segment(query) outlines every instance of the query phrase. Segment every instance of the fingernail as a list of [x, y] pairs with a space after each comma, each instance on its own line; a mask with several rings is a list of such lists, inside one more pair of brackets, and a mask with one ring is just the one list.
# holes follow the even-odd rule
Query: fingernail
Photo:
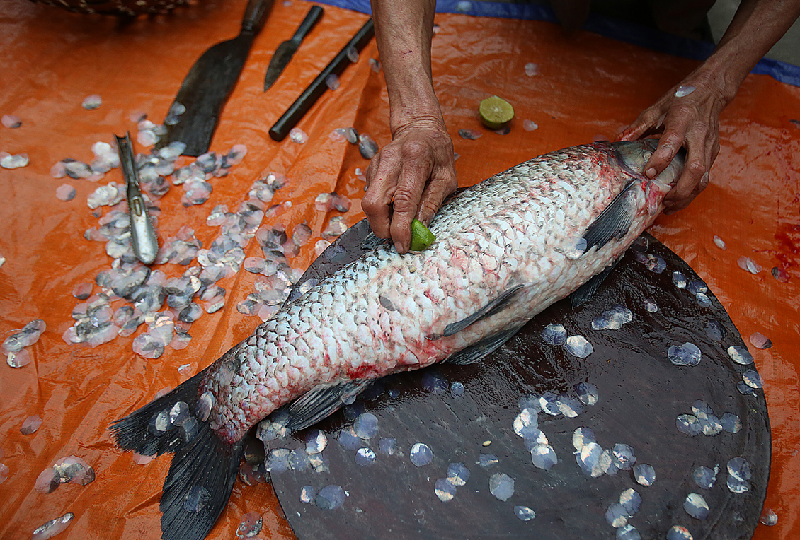
[[656, 169], [651, 167], [646, 170], [645, 175], [649, 178], [654, 178], [656, 175]]

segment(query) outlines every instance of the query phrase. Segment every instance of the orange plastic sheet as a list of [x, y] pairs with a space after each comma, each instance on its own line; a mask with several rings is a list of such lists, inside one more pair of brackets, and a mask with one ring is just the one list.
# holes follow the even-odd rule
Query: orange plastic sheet
[[[170, 459], [164, 456], [142, 466], [113, 445], [108, 424], [150, 401], [159, 390], [177, 385], [246, 336], [260, 323], [259, 317], [240, 315], [235, 306], [252, 290], [256, 276], [244, 271], [219, 283], [228, 290], [225, 308], [192, 324], [190, 345], [150, 361], [132, 352], [132, 335], [94, 348], [66, 344], [61, 335], [72, 325], [73, 288], [111, 265], [102, 243], [84, 240], [83, 231], [98, 224], [85, 202], [98, 183], [50, 177], [50, 168], [65, 156], [91, 162], [91, 144], [134, 129], [131, 112], [144, 111], [156, 122], [162, 121], [189, 67], [210, 44], [236, 36], [245, 0], [203, 1], [168, 15], [122, 23], [112, 18], [78, 15], [20, 0], [0, 3], [0, 114], [16, 114], [24, 122], [19, 129], [0, 128], [0, 151], [29, 154], [31, 164], [18, 170], [0, 169], [0, 253], [7, 259], [0, 269], [0, 339], [37, 317], [47, 322], [47, 330], [31, 349], [33, 362], [20, 369], [0, 365], [0, 462], [8, 467], [9, 477], [0, 484], [0, 538], [28, 538], [37, 526], [71, 511], [75, 517], [59, 539], [159, 538], [158, 500]], [[745, 338], [760, 331], [775, 344], [765, 351], [750, 347], [764, 381], [772, 426], [772, 473], [765, 505], [778, 513], [777, 526], [757, 528], [756, 540], [800, 538], [800, 389], [798, 385], [800, 302], [800, 125], [800, 90], [762, 75], [750, 75], [721, 119], [721, 148], [708, 189], [685, 211], [659, 218], [650, 231], [684, 259], [708, 282]], [[552, 23], [440, 14], [433, 49], [435, 86], [456, 151], [459, 183], [466, 186], [546, 151], [614, 136], [697, 64], [582, 31], [568, 38]], [[314, 257], [313, 245], [333, 215], [316, 211], [313, 200], [320, 193], [335, 191], [354, 200], [345, 222], [350, 226], [363, 217], [358, 200], [364, 187], [354, 170], [368, 166], [355, 146], [329, 138], [333, 128], [353, 126], [385, 146], [390, 140], [387, 96], [382, 74], [373, 72], [366, 59], [378, 57], [374, 40], [343, 74], [339, 90], [328, 91], [298, 126], [310, 136], [306, 143], [270, 141], [267, 129], [366, 20], [366, 15], [326, 6], [324, 15], [272, 89], [262, 93], [263, 74], [276, 45], [289, 38], [311, 5], [304, 1], [276, 2], [222, 116], [211, 150], [225, 152], [238, 143], [247, 145], [248, 155], [227, 177], [214, 180], [213, 196], [205, 205], [183, 208], [177, 186], [160, 200], [159, 234], [162, 241], [187, 223], [207, 247], [219, 232], [205, 221], [214, 205], [239, 206], [253, 181], [271, 171], [285, 175], [290, 183], [276, 194], [275, 202], [293, 202], [278, 218], [289, 230], [305, 220], [315, 235], [291, 264], [303, 270]], [[242, 515], [252, 510], [264, 516], [263, 539], [293, 538], [269, 484], [247, 486], [237, 481], [230, 502], [209, 538], [233, 538]], [[49, 495], [33, 490], [37, 476], [62, 456], [78, 455], [93, 467], [98, 478], [88, 486], [65, 484]], [[477, 103], [495, 93], [512, 102], [517, 115], [507, 136], [482, 129], [477, 118]], [[55, 189], [67, 180], [78, 192], [70, 202], [58, 201]], [[22, 421], [35, 414], [44, 420], [35, 434], [21, 434]], [[746, 255], [765, 269], [756, 275], [741, 270], [736, 261]], [[91, 93], [103, 97], [98, 110], [84, 111], [80, 102]], [[467, 140], [457, 136], [462, 127], [483, 132], [478, 140]], [[167, 264], [160, 267], [170, 277], [181, 275], [186, 267]], [[769, 271], [776, 266], [789, 274], [788, 283], [776, 280]], [[123, 181], [115, 168], [100, 183]], [[247, 248], [247, 256], [261, 255], [255, 238]], [[526, 76], [525, 63], [538, 64], [538, 75]], [[537, 123], [538, 130], [523, 130], [525, 118]], [[726, 241], [725, 251], [714, 245], [714, 234]]]

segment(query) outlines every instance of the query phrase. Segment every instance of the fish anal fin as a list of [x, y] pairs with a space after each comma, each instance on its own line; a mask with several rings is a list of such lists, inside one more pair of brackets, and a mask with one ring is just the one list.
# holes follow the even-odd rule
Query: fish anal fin
[[453, 354], [444, 361], [447, 363], [458, 365], [468, 365], [478, 362], [501, 346], [512, 337], [520, 330], [521, 326], [516, 326], [514, 328], [496, 333], [484, 339]]
[[603, 246], [613, 238], [621, 238], [627, 233], [633, 220], [636, 210], [635, 206], [631, 200], [634, 194], [630, 189], [637, 183], [632, 179], [613, 200], [587, 228], [583, 236], [586, 241], [585, 252], [595, 246], [599, 248]]
[[286, 407], [289, 417], [288, 428], [293, 431], [301, 430], [318, 422], [332, 414], [342, 406], [347, 399], [357, 395], [373, 382], [370, 380], [363, 380], [361, 381], [347, 381], [333, 385], [318, 386], [297, 399]]
[[571, 294], [570, 297], [571, 304], [573, 308], [579, 307], [591, 298], [600, 286], [614, 269], [622, 257], [620, 256], [602, 271], [594, 276]]
[[482, 319], [490, 317], [503, 310], [519, 293], [525, 286], [521, 284], [511, 288], [505, 291], [473, 314], [459, 321], [447, 325], [442, 335], [437, 337], [445, 337], [453, 335], [474, 323]]

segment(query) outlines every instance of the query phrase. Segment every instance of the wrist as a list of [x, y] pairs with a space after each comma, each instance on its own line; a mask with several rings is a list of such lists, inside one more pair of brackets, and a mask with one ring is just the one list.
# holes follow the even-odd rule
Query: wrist
[[713, 93], [722, 104], [723, 107], [727, 106], [734, 98], [738, 91], [738, 89], [749, 71], [745, 70], [742, 74], [742, 70], [730, 67], [730, 64], [726, 65], [724, 59], [715, 58], [709, 60], [698, 68], [690, 77], [693, 83], [696, 80], [695, 85], [700, 85], [708, 89], [709, 92]]
[[392, 136], [394, 140], [403, 137], [406, 133], [423, 132], [436, 132], [449, 138], [442, 116], [437, 114], [429, 115], [418, 114], [412, 118], [408, 118], [405, 122], [392, 126]]
[[390, 122], [390, 128], [394, 136], [406, 125], [422, 125], [433, 128], [444, 130], [444, 122], [439, 102], [435, 94], [430, 78], [423, 73], [409, 75], [402, 82], [389, 86]]

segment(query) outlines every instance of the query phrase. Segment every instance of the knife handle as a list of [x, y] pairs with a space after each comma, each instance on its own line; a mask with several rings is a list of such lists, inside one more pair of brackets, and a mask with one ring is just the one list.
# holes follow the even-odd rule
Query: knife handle
[[324, 11], [322, 7], [316, 5], [311, 7], [311, 8], [300, 25], [292, 38], [292, 41], [301, 42], [304, 38], [311, 30], [319, 20]]
[[327, 88], [326, 79], [330, 74], [340, 75], [349, 62], [348, 51], [352, 48], [359, 50], [374, 36], [374, 28], [373, 19], [370, 18], [327, 66], [322, 71], [279, 119], [275, 123], [269, 131], [270, 137], [276, 141], [282, 141], [290, 131], [308, 111], [325, 91]]
[[249, 0], [242, 20], [240, 33], [245, 32], [256, 34], [261, 30], [270, 11], [274, 3], [274, 0]]

